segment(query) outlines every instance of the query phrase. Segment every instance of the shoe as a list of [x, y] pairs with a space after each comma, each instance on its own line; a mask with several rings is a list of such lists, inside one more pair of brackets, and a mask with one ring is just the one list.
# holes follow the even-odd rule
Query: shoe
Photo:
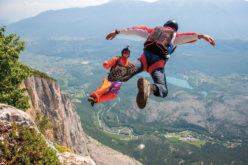
[[119, 81], [123, 82], [127, 81], [130, 77], [134, 73], [136, 72], [136, 68], [135, 65], [131, 64], [130, 65], [124, 66], [119, 67], [114, 69], [110, 72], [108, 76], [108, 80], [113, 82], [114, 81]]
[[141, 109], [145, 108], [148, 97], [152, 94], [152, 90], [151, 85], [149, 82], [150, 81], [145, 80], [144, 78], [140, 78], [137, 83], [138, 89], [139, 90], [137, 95], [136, 100], [138, 107]]
[[88, 99], [89, 102], [91, 102], [91, 106], [93, 107], [95, 103], [95, 98], [91, 96], [89, 96]]

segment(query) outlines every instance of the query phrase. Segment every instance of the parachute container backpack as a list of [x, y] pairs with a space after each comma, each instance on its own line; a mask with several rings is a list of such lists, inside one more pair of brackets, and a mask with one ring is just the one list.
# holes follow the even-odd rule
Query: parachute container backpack
[[149, 51], [153, 53], [158, 55], [163, 58], [166, 59], [168, 54], [169, 54], [170, 45], [173, 38], [174, 32], [174, 31], [164, 27], [158, 27], [160, 26], [156, 27], [155, 27], [153, 31], [152, 31], [150, 35], [144, 44], [144, 49]]

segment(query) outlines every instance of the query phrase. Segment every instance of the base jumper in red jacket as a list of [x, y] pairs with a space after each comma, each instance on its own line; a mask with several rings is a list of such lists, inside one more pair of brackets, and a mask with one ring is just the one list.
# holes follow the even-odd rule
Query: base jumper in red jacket
[[[112, 99], [116, 98], [121, 88], [122, 83], [123, 82], [117, 81], [112, 82], [108, 80], [108, 77], [105, 77], [102, 83], [98, 89], [95, 92], [91, 93], [89, 97], [88, 96], [88, 101], [92, 103], [91, 104], [93, 107], [95, 103], [99, 103]], [[118, 56], [114, 57], [108, 61], [103, 62], [103, 67], [106, 69], [112, 68], [111, 69], [117, 68], [121, 66], [127, 66], [131, 64], [132, 64], [128, 59], [130, 55], [130, 51], [127, 45], [127, 47], [122, 50], [122, 56], [120, 57]]]
[[[164, 67], [170, 56], [174, 51], [178, 45], [180, 45], [188, 43], [192, 43], [200, 39], [204, 39], [212, 45], [216, 45], [214, 39], [210, 36], [203, 34], [199, 34], [192, 32], [178, 33], [178, 23], [174, 20], [170, 20], [165, 23], [163, 27], [148, 28], [144, 26], [140, 27], [132, 27], [114, 31], [107, 34], [106, 39], [111, 41], [118, 34], [133, 35], [137, 35], [147, 39], [144, 45], [144, 49], [143, 53], [135, 63], [129, 66], [125, 66], [112, 70], [108, 77], [110, 81], [114, 81], [118, 80], [123, 82], [128, 80], [133, 76], [143, 71], [149, 72], [152, 78], [154, 83], [150, 84], [148, 81], [143, 78], [140, 78], [137, 83], [138, 89], [139, 91], [137, 95], [136, 100], [138, 107], [142, 109], [146, 106], [147, 98], [152, 94], [158, 97], [166, 97], [168, 93], [165, 74], [164, 71]], [[159, 52], [154, 50], [154, 45], [162, 51], [164, 52]], [[167, 40], [162, 41], [161, 36], [164, 36]], [[156, 29], [160, 29], [161, 33], [158, 33]], [[160, 45], [156, 43], [161, 40]], [[151, 38], [155, 38], [155, 40], [150, 40]], [[148, 46], [153, 45], [153, 48]], [[156, 40], [156, 36], [157, 37], [160, 38]], [[162, 50], [161, 45], [164, 46]]]

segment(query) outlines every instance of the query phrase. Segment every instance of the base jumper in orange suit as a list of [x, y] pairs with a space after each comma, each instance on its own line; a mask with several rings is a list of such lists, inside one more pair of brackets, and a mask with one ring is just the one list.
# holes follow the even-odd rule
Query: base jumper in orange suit
[[[114, 82], [109, 81], [107, 76], [106, 76], [103, 81], [100, 87], [94, 92], [92, 92], [88, 98], [88, 101], [91, 102], [92, 107], [95, 103], [100, 103], [108, 100], [116, 98], [121, 88], [122, 82], [118, 81], [114, 81]], [[124, 48], [122, 51], [122, 56], [120, 57], [118, 56], [114, 57], [108, 61], [103, 62], [103, 66], [106, 70], [107, 69], [111, 68], [111, 70], [118, 67], [122, 66], [126, 66], [132, 64], [128, 59], [130, 54], [130, 51], [127, 45], [127, 48]]]

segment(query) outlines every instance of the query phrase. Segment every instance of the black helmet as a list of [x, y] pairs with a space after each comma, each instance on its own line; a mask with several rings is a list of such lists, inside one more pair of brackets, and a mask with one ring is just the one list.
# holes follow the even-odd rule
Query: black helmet
[[175, 30], [176, 32], [178, 29], [178, 23], [174, 20], [170, 20], [168, 21], [164, 24], [164, 28], [166, 26], [168, 26]]
[[125, 47], [127, 48], [125, 48], [121, 51], [122, 55], [124, 51], [128, 51], [130, 55], [130, 50], [128, 49], [130, 45], [129, 44]]

